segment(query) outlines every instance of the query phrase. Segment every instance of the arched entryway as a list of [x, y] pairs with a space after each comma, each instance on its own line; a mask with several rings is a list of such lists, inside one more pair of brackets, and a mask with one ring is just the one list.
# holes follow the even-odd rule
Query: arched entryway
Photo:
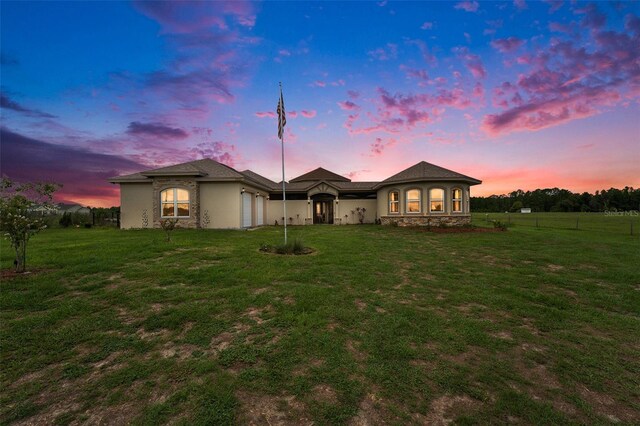
[[311, 196], [313, 224], [334, 224], [334, 206], [335, 196], [327, 193], [319, 193]]

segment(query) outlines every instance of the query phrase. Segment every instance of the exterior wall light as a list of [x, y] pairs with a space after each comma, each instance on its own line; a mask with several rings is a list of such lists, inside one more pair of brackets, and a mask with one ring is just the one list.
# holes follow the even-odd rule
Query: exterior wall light
[[245, 193], [245, 188], [243, 187], [242, 186], [241, 193]]
[[257, 192], [256, 193], [255, 197], [258, 198], [260, 194], [261, 193]]

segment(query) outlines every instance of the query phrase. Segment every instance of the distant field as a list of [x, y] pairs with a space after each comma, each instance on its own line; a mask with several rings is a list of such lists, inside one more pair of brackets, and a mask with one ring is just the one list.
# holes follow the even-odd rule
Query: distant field
[[[157, 230], [121, 231], [113, 229], [51, 229], [33, 238], [28, 263], [34, 273], [2, 280], [0, 295], [0, 424], [287, 424], [472, 424], [640, 424], [640, 239], [624, 234], [625, 219], [585, 216], [584, 224], [602, 232], [563, 230], [565, 215], [540, 215], [544, 223], [558, 223], [558, 228], [535, 228], [520, 222], [506, 232], [439, 234], [413, 229], [367, 225], [291, 227], [291, 238], [299, 237], [316, 250], [313, 255], [284, 257], [259, 252], [260, 245], [280, 242], [283, 228], [269, 227], [252, 231], [176, 231], [171, 244]], [[0, 265], [9, 268], [13, 259], [5, 241], [1, 243]]]
[[563, 229], [567, 229], [602, 232], [623, 235], [631, 235], [632, 230], [634, 236], [640, 236], [640, 214], [622, 213], [554, 213], [545, 212], [528, 214], [516, 213], [473, 213], [473, 224], [480, 226], [489, 226], [486, 220], [498, 220], [515, 226]]

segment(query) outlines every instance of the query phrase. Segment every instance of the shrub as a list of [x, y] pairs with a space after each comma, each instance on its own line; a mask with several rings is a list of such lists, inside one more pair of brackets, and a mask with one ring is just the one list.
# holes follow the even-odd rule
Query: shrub
[[7, 178], [3, 177], [0, 182], [0, 230], [4, 237], [10, 241], [11, 246], [15, 252], [15, 272], [26, 272], [26, 256], [28, 242], [32, 236], [47, 228], [43, 219], [33, 214], [33, 209], [39, 205], [46, 207], [51, 206], [53, 195], [62, 185], [47, 183], [16, 183]]
[[295, 254], [297, 255], [305, 253], [307, 249], [301, 239], [296, 238], [292, 241], [287, 242], [286, 244], [282, 244], [275, 246], [275, 252], [279, 254]]
[[508, 224], [504, 222], [502, 222], [498, 220], [494, 220], [493, 222], [493, 226], [495, 230], [496, 229], [503, 231], [506, 231], [508, 226]]
[[178, 219], [165, 219], [160, 221], [160, 224], [163, 230], [165, 231], [166, 235], [166, 240], [167, 242], [171, 242], [171, 234], [174, 229], [178, 227]]
[[59, 225], [64, 228], [67, 228], [72, 225], [72, 219], [70, 214], [65, 212], [62, 216], [59, 221]]

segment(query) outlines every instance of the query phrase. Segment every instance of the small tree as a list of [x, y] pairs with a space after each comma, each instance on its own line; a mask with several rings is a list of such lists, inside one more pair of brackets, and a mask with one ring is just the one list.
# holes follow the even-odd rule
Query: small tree
[[171, 242], [171, 234], [174, 229], [178, 227], [178, 219], [165, 219], [160, 221], [160, 224], [163, 230], [165, 231], [166, 235], [166, 240], [167, 242]]
[[4, 237], [8, 239], [15, 252], [15, 270], [20, 273], [26, 271], [26, 257], [28, 240], [34, 235], [46, 228], [44, 220], [31, 212], [36, 205], [45, 206], [51, 206], [53, 195], [62, 185], [51, 183], [17, 183], [3, 177], [0, 186], [0, 229]]
[[518, 212], [524, 207], [522, 201], [520, 201], [518, 200], [513, 203], [510, 209], [511, 212]]

